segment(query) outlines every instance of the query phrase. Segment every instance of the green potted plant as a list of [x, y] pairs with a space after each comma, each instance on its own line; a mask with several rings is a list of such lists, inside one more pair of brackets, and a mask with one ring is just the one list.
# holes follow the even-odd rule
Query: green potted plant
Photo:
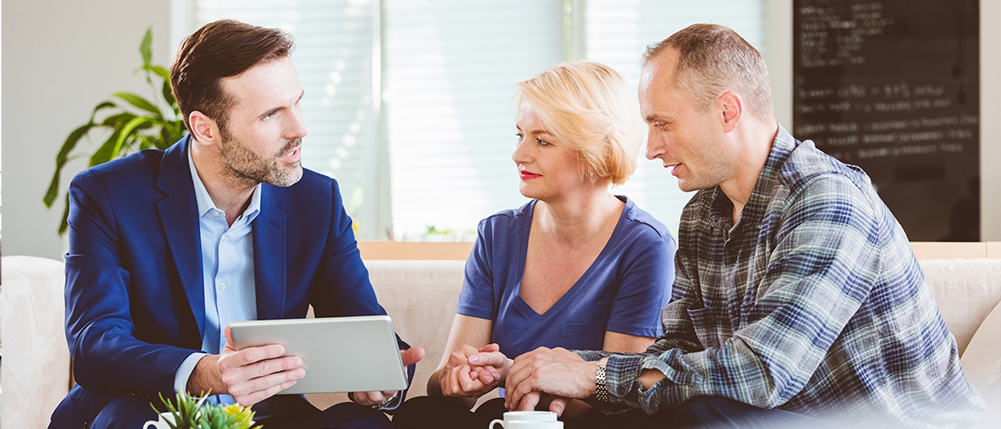
[[[88, 168], [146, 149], [165, 149], [184, 136], [186, 130], [171, 90], [168, 71], [163, 67], [151, 64], [152, 28], [148, 28], [139, 48], [144, 63], [136, 72], [143, 71], [153, 94], [152, 100], [129, 92], [115, 92], [110, 99], [97, 104], [87, 122], [73, 130], [66, 139], [56, 157], [56, 169], [43, 201], [50, 209], [61, 192], [60, 183], [62, 169], [72, 159], [89, 156]], [[110, 134], [94, 152], [74, 152], [81, 139], [101, 132]], [[61, 236], [67, 230], [68, 200], [58, 232]]]
[[[173, 429], [261, 429], [260, 425], [255, 426], [254, 413], [251, 409], [237, 404], [226, 405], [222, 404], [206, 405], [207, 394], [195, 398], [183, 392], [176, 394], [175, 402], [164, 399], [161, 394], [160, 398], [168, 411], [163, 414], [168, 414], [172, 419], [165, 419], [168, 426]], [[153, 409], [159, 413], [154, 405]]]

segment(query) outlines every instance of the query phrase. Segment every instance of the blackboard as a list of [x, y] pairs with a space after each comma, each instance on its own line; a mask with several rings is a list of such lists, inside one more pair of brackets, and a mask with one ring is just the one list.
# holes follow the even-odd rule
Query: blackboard
[[979, 129], [979, 0], [794, 0], [794, 40], [793, 135], [801, 140], [812, 139], [820, 149], [846, 163], [857, 165], [867, 172], [879, 194], [912, 241], [980, 241], [979, 165], [980, 140]]

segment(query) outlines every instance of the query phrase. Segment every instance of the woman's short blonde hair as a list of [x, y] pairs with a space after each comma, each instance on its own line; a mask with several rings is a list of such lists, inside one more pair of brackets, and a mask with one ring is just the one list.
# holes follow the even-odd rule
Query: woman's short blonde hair
[[576, 151], [582, 164], [581, 176], [591, 183], [603, 182], [618, 185], [622, 185], [635, 170], [643, 132], [636, 92], [627, 82], [622, 75], [610, 67], [594, 62], [569, 62], [562, 63], [532, 79], [518, 83], [521, 101], [526, 101], [532, 105], [537, 116], [547, 131]]

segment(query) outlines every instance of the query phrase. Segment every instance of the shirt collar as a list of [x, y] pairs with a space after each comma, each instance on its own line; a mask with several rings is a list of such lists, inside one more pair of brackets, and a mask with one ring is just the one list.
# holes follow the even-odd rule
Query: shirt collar
[[[190, 144], [187, 156], [190, 171], [195, 190], [197, 204], [199, 217], [203, 216], [212, 210], [217, 208], [206, 189], [197, 172], [191, 152], [191, 146]], [[246, 223], [252, 222], [260, 212], [260, 205], [262, 184], [258, 183], [255, 187], [249, 205], [240, 218], [244, 218]]]
[[768, 156], [745, 207], [745, 211], [750, 208], [751, 219], [756, 223], [764, 213], [777, 185], [781, 171], [792, 152], [799, 143], [780, 125]]
[[[763, 217], [776, 185], [783, 165], [798, 143], [780, 124], [777, 133], [772, 145], [769, 154], [749, 197], [741, 213], [740, 225], [758, 225]], [[733, 204], [718, 185], [714, 190], [710, 211], [710, 220], [712, 224], [725, 230], [731, 228]]]

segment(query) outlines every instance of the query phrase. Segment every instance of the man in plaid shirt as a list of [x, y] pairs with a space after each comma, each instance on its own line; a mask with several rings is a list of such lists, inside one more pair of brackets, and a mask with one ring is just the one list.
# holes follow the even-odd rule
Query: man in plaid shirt
[[665, 334], [644, 353], [628, 355], [599, 351], [536, 350], [517, 358], [508, 375], [506, 403], [509, 409], [535, 409], [542, 393], [555, 398], [549, 408], [560, 413], [567, 398], [587, 398], [597, 408], [607, 412], [633, 410], [607, 418], [593, 412], [595, 425], [737, 427], [755, 426], [816, 427], [835, 422], [869, 426], [935, 427], [978, 422], [987, 405], [964, 378], [954, 338], [947, 330], [904, 233], [860, 169], [837, 161], [816, 149], [812, 142], [798, 142], [774, 121], [767, 70], [759, 52], [726, 26], [697, 24], [680, 31], [647, 52], [639, 89], [642, 113], [650, 128], [647, 157], [661, 159], [684, 191], [700, 190], [685, 207], [681, 220], [673, 298], [662, 313]]

